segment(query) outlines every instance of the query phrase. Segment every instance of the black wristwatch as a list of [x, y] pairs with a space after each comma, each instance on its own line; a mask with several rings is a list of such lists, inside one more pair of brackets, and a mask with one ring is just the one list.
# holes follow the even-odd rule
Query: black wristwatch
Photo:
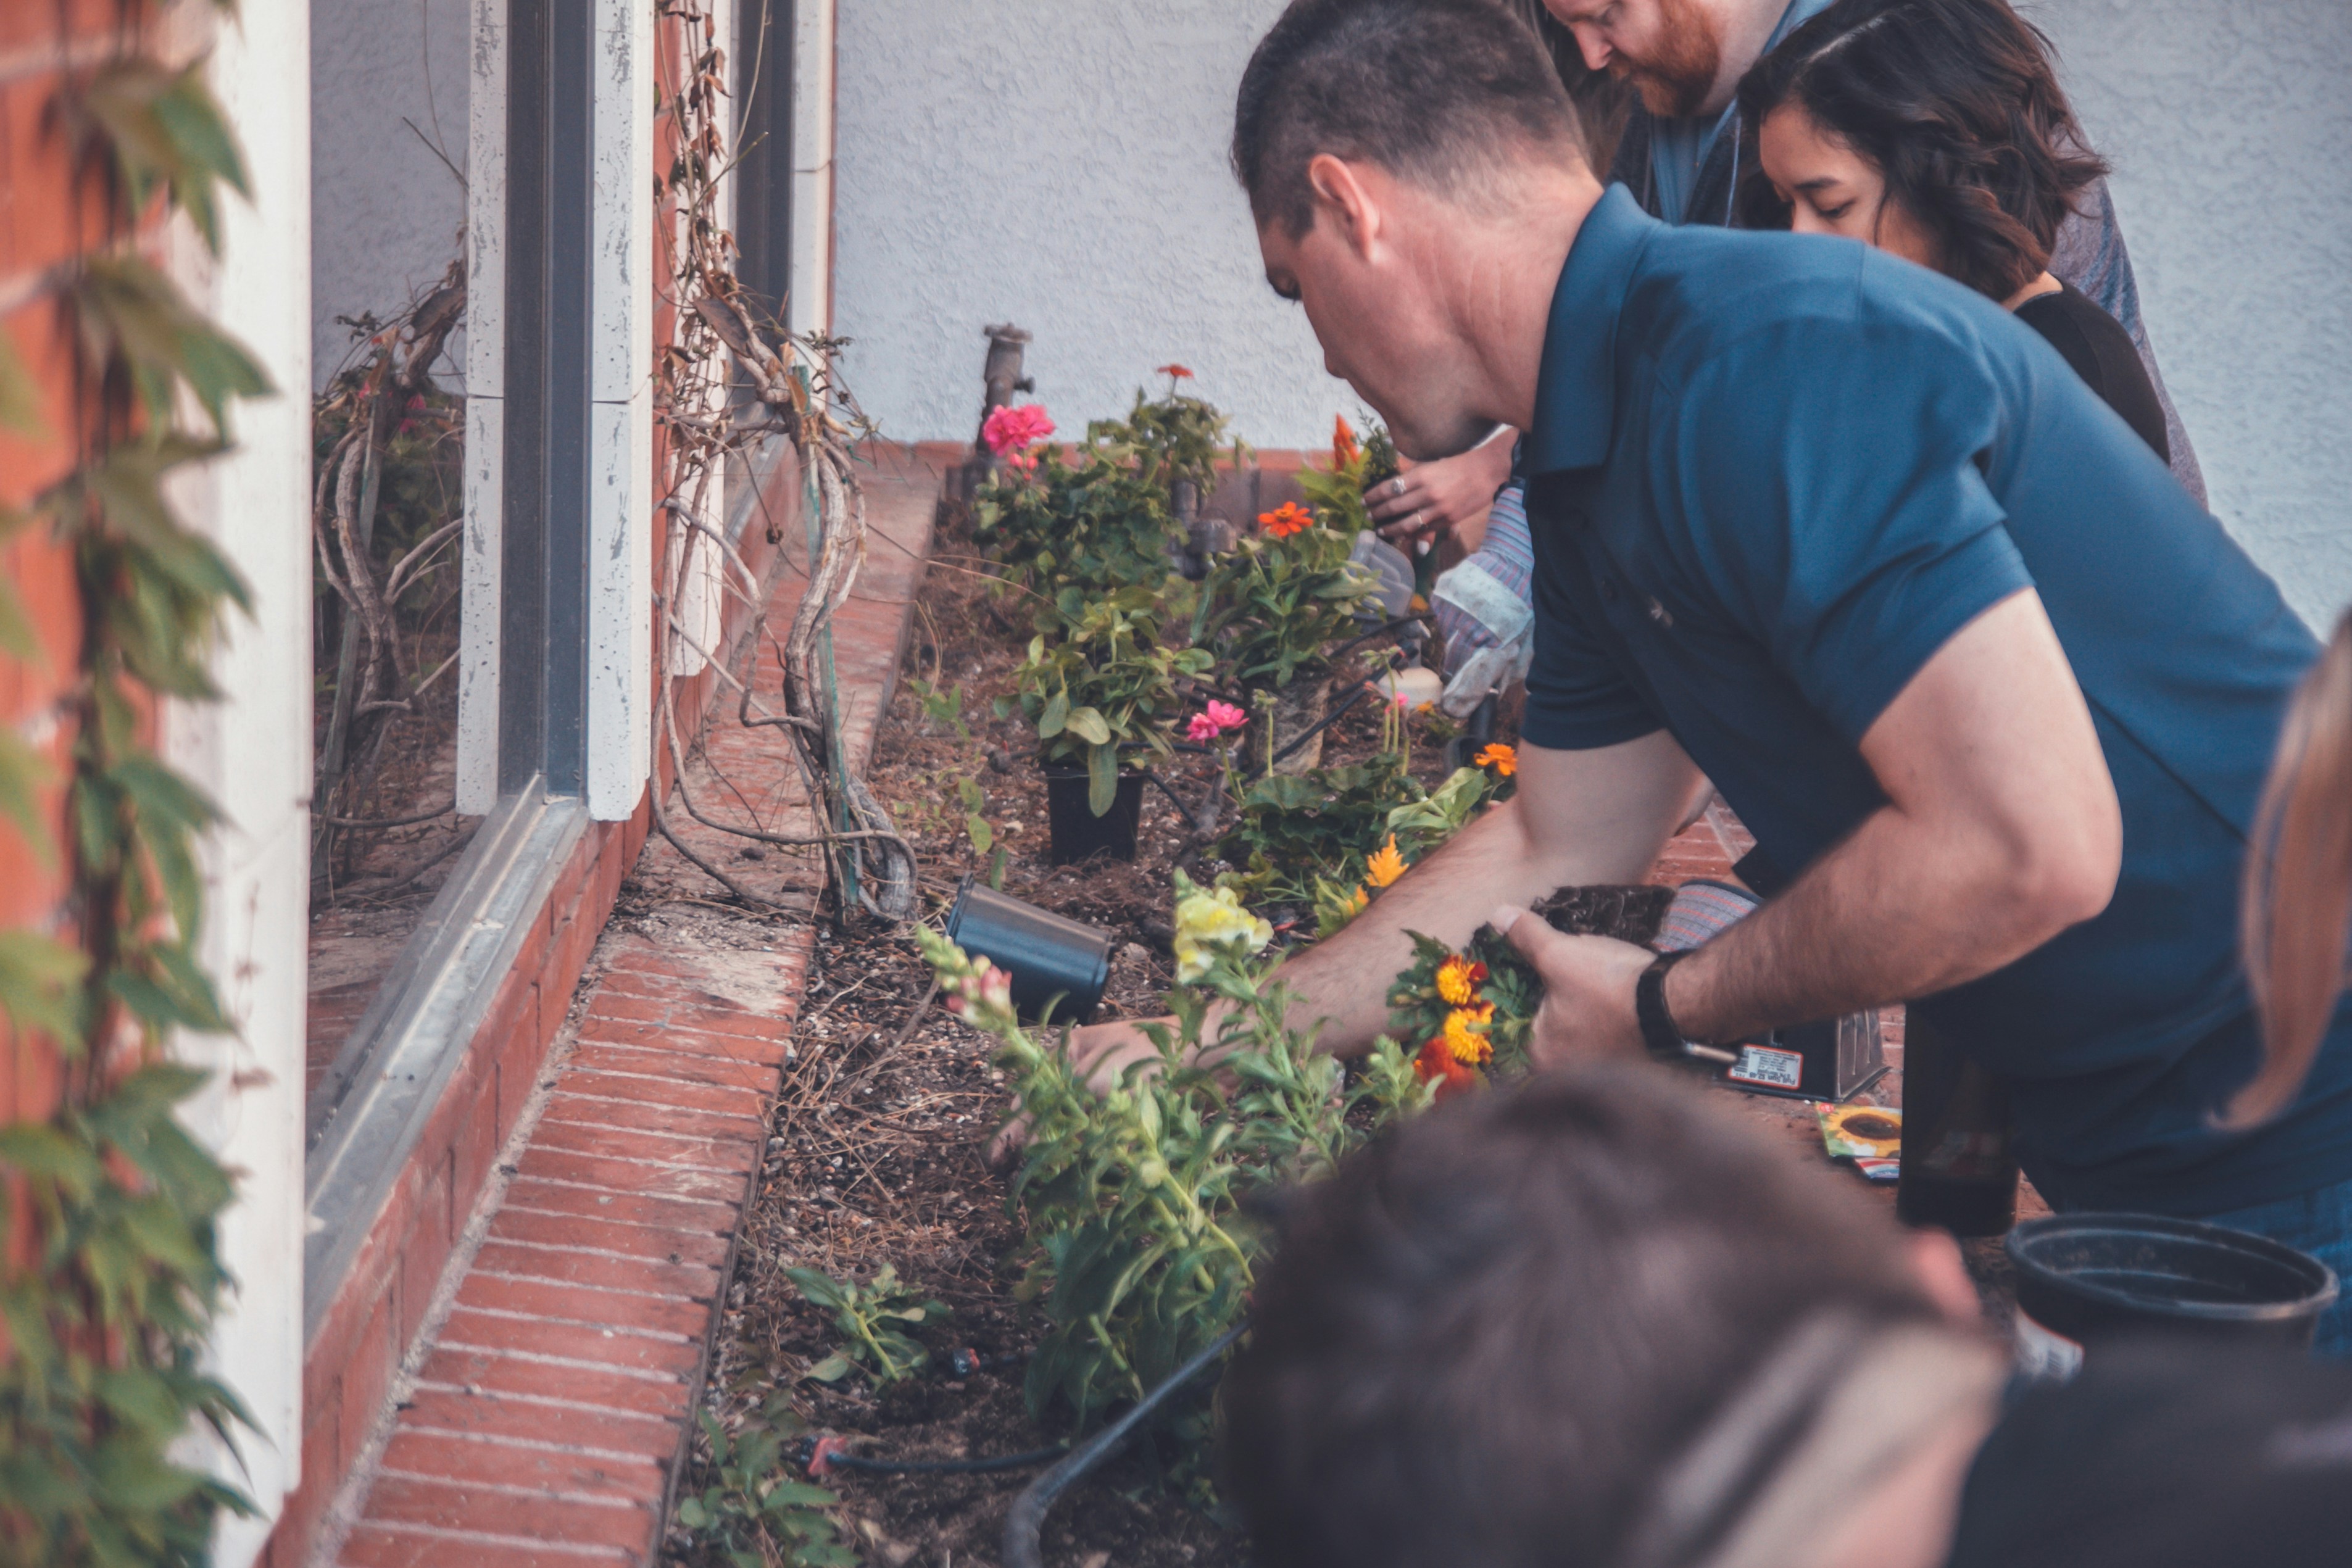
[[1664, 998], [1664, 983], [1668, 971], [1696, 949], [1681, 949], [1660, 954], [1638, 977], [1634, 998], [1637, 1020], [1646, 1051], [1653, 1058], [1666, 1061], [1703, 1061], [1727, 1064], [1738, 1061], [1736, 1052], [1686, 1040], [1673, 1019]]

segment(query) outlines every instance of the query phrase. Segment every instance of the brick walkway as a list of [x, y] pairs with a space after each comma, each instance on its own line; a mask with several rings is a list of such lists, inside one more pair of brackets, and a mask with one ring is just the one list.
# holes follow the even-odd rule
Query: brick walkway
[[[562, 1568], [649, 1563], [714, 1333], [736, 1228], [758, 1170], [767, 1113], [805, 980], [813, 931], [782, 927], [768, 949], [665, 949], [642, 936], [606, 932], [573, 1004], [573, 1017], [443, 1285], [445, 1316], [411, 1361], [373, 1460], [345, 1491], [312, 1568]], [[863, 768], [898, 664], [901, 638], [928, 543], [937, 473], [924, 463], [887, 451], [868, 486], [873, 541], [856, 594], [833, 622], [853, 766]], [[742, 731], [729, 692], [707, 743], [740, 800], [698, 761], [688, 779], [707, 810], [750, 810], [775, 832], [809, 831], [795, 769], [771, 731]], [[680, 821], [681, 837], [751, 887], [788, 896], [815, 884], [806, 856], [771, 851], [743, 861], [744, 841]], [[632, 883], [683, 884], [694, 873], [657, 839], [643, 853]], [[800, 572], [787, 565], [771, 599], [769, 625], [779, 639], [799, 599]], [[757, 691], [779, 691], [776, 641], [764, 637], [751, 656]]]

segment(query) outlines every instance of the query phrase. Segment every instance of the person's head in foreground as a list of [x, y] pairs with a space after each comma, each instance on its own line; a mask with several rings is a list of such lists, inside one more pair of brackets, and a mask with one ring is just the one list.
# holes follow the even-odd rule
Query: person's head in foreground
[[1251, 1342], [1225, 1378], [1223, 1468], [1262, 1568], [1882, 1568], [2329, 1562], [2352, 1533], [2352, 1373], [2284, 1356], [2151, 1346], [2103, 1355], [2071, 1386], [2035, 1392], [2003, 1416], [2006, 1359], [1977, 1320], [1975, 1296], [1948, 1238], [1905, 1233], [1845, 1180], [1801, 1162], [1662, 1072], [1624, 1069], [1545, 1076], [1439, 1107], [1300, 1194], [1253, 1302]]
[[1759, 164], [1740, 193], [1747, 225], [1853, 237], [1938, 271], [1997, 300], [2007, 301], [2042, 277], [2059, 231], [2079, 194], [2107, 171], [2085, 145], [2059, 84], [2042, 36], [2000, 0], [1841, 0], [1801, 26], [1754, 67], [1738, 85], [1740, 111], [1756, 136]]
[[[1471, 316], [1498, 304], [1496, 283], [1520, 275], [1530, 256], [1555, 271], [1568, 235], [1601, 192], [1584, 156], [1578, 117], [1566, 90], [1525, 24], [1491, 0], [1297, 0], [1262, 39], [1240, 86], [1231, 162], [1251, 201], [1270, 285], [1303, 305], [1333, 374], [1346, 379], [1384, 419], [1400, 451], [1415, 460], [1450, 455], [1479, 443], [1507, 415], [1492, 406], [1497, 367], [1482, 361]], [[1538, 352], [1542, 331], [1538, 316], [1507, 337]]]

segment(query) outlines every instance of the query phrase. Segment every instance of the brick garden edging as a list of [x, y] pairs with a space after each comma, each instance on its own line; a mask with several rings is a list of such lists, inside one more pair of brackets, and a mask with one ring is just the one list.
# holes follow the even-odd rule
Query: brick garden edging
[[[511, 1122], [503, 1091], [497, 1119], [505, 1145], [470, 1224], [441, 1249], [448, 1267], [418, 1281], [418, 1340], [396, 1378], [391, 1364], [356, 1445], [350, 1388], [343, 1389], [341, 1436], [356, 1462], [313, 1552], [270, 1561], [363, 1568], [568, 1568], [591, 1563], [645, 1563], [654, 1559], [731, 1271], [733, 1237], [759, 1172], [768, 1111], [804, 985], [813, 929], [782, 930], [769, 953], [720, 948], [666, 952], [643, 936], [606, 933], [578, 958], [591, 977], [572, 1009], [544, 1065], [534, 1056]], [[832, 622], [851, 761], [862, 769], [890, 693], [928, 546], [937, 474], [922, 460], [869, 480], [872, 545], [856, 593]], [[795, 763], [771, 737], [733, 726], [730, 695], [705, 744], [772, 827], [805, 832]], [[725, 836], [671, 815], [696, 851], [744, 871]], [[769, 597], [769, 626], [788, 623], [803, 578], [787, 564]], [[773, 642], [763, 638], [750, 658], [759, 690], [779, 689]], [[805, 882], [813, 870], [801, 856], [772, 855], [762, 870]], [[658, 840], [631, 858], [641, 873], [678, 857]], [[618, 861], [590, 933], [600, 927], [621, 882]], [[627, 827], [644, 845], [644, 813]]]

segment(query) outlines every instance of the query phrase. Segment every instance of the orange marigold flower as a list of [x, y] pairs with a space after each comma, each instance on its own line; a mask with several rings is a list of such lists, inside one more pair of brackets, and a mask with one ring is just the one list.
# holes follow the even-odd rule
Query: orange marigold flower
[[1395, 838], [1391, 833], [1383, 846], [1370, 858], [1367, 868], [1367, 879], [1373, 887], [1385, 888], [1402, 877], [1407, 868], [1397, 848]]
[[1434, 1098], [1441, 1102], [1459, 1093], [1475, 1089], [1483, 1080], [1478, 1072], [1456, 1061], [1449, 1051], [1444, 1039], [1440, 1037], [1427, 1041], [1414, 1061], [1414, 1074], [1423, 1082], [1436, 1082], [1438, 1086]]
[[1510, 778], [1516, 773], [1516, 748], [1507, 744], [1494, 743], [1486, 746], [1475, 757], [1474, 761], [1478, 767], [1494, 768], [1500, 777]]
[[1335, 469], [1343, 468], [1355, 462], [1360, 455], [1360, 448], [1350, 427], [1343, 416], [1335, 416], [1333, 444], [1333, 461]]
[[1279, 539], [1312, 528], [1314, 521], [1312, 515], [1296, 503], [1286, 503], [1275, 511], [1260, 515], [1258, 521], [1267, 537]]
[[1447, 1051], [1456, 1061], [1465, 1066], [1477, 1066], [1492, 1059], [1492, 1045], [1484, 1030], [1491, 1023], [1494, 1009], [1492, 1004], [1484, 1004], [1476, 1008], [1459, 1008], [1449, 1014], [1444, 1022], [1441, 1038]]
[[1475, 999], [1476, 988], [1489, 978], [1489, 971], [1485, 964], [1461, 955], [1447, 959], [1440, 967], [1435, 977], [1436, 988], [1441, 998], [1451, 1006], [1459, 1007], [1469, 1006]]
[[1171, 363], [1159, 367], [1156, 373], [1166, 375], [1173, 379], [1194, 379], [1194, 372], [1180, 363]]

